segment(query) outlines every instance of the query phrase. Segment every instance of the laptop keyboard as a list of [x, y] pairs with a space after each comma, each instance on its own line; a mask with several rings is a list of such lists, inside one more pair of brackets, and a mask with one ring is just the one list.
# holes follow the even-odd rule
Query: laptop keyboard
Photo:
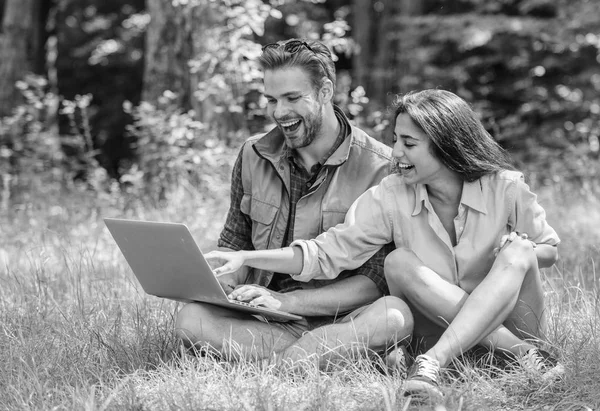
[[264, 306], [251, 304], [247, 302], [243, 301], [235, 300], [230, 300], [232, 299], [228, 300], [233, 303], [238, 305], [250, 307], [255, 308], [259, 308], [267, 311], [278, 312], [280, 311], [276, 310]]
[[[228, 299], [229, 302], [235, 304], [242, 306], [260, 309], [262, 312], [281, 313], [283, 312], [275, 309], [273, 309], [260, 305], [256, 305], [243, 301]], [[298, 315], [297, 318], [293, 318], [294, 320], [298, 320], [302, 318]]]
[[253, 307], [257, 307], [257, 306], [244, 301], [242, 301], [230, 299], [229, 301], [236, 304], [244, 306]]

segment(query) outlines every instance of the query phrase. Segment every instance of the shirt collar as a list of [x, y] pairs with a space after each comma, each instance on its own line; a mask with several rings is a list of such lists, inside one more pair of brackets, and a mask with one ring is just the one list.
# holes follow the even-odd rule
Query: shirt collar
[[[462, 194], [460, 203], [483, 214], [487, 214], [487, 208], [485, 204], [483, 190], [480, 179], [473, 182], [464, 182]], [[418, 215], [422, 210], [424, 202], [429, 202], [427, 191], [425, 185], [421, 184], [416, 184], [414, 188], [415, 192], [415, 205], [413, 211], [412, 216]]]
[[422, 211], [423, 203], [428, 200], [428, 196], [427, 191], [425, 185], [421, 184], [417, 184], [414, 186], [415, 194], [415, 204], [412, 216], [417, 216]]
[[[332, 161], [328, 161], [337, 151], [339, 147], [343, 144], [346, 139], [348, 135], [349, 127], [349, 123], [336, 112], [336, 116], [340, 125], [340, 129], [337, 138], [333, 145], [327, 153], [320, 159], [318, 163], [313, 166], [311, 170], [308, 170], [311, 174], [322, 167], [325, 164], [332, 165]], [[289, 161], [294, 161], [297, 157], [297, 151], [287, 148], [283, 150]]]
[[463, 190], [461, 200], [461, 204], [462, 204], [470, 208], [483, 214], [487, 214], [487, 208], [485, 204], [482, 184], [482, 180], [480, 179], [471, 182], [463, 182]]

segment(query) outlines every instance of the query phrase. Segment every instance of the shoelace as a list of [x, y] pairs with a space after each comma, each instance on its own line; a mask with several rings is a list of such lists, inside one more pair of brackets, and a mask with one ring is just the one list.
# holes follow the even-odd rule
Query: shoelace
[[534, 369], [538, 371], [541, 371], [546, 368], [545, 360], [538, 350], [534, 349], [531, 349], [530, 351], [526, 353], [525, 358], [526, 362], [528, 362], [530, 366]]
[[545, 363], [543, 357], [536, 351], [535, 351], [531, 353], [531, 354], [534, 365], [537, 370], [543, 370], [545, 367]]
[[418, 356], [415, 361], [416, 362], [417, 370], [415, 374], [417, 376], [422, 376], [427, 378], [437, 383], [439, 371], [439, 368], [434, 362], [423, 356]]
[[542, 374], [542, 380], [547, 381], [561, 379], [565, 371], [564, 366], [550, 356], [539, 350], [534, 348], [529, 351], [524, 355], [522, 363], [524, 368], [527, 370], [536, 372]]

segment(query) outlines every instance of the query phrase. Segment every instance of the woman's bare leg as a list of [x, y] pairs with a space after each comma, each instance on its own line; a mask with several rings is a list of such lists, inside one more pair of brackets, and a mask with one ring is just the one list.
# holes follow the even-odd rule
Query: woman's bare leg
[[[441, 367], [445, 366], [454, 358], [470, 348], [486, 337], [503, 323], [512, 313], [516, 306], [521, 294], [521, 288], [526, 276], [539, 275], [535, 253], [530, 242], [517, 237], [501, 250], [488, 274], [469, 296], [439, 340], [425, 355], [438, 360]], [[526, 349], [524, 340], [519, 346], [522, 350]]]
[[[497, 303], [501, 310], [494, 309], [494, 322], [485, 316], [476, 327], [483, 328], [474, 334], [465, 336], [462, 332], [457, 335], [452, 327], [434, 348], [440, 349], [441, 364], [445, 365], [452, 358], [478, 343], [488, 347], [509, 351], [520, 357], [533, 346], [518, 337], [538, 335], [543, 313], [543, 297], [537, 264], [532, 251], [533, 262], [527, 257], [510, 256], [517, 254], [516, 249], [502, 252], [488, 277], [492, 279], [498, 276], [507, 284], [508, 289], [496, 282], [491, 282], [478, 293], [470, 304], [476, 315], [480, 314], [484, 306], [478, 300], [490, 301], [489, 295], [496, 295], [501, 288], [503, 297], [513, 292], [513, 298], [501, 298], [502, 302]], [[438, 274], [428, 268], [409, 250], [398, 249], [388, 256], [385, 267], [386, 275], [391, 294], [405, 298], [418, 310], [432, 321], [444, 327], [452, 323], [471, 297], [465, 291], [441, 278]], [[466, 328], [467, 334], [472, 327], [471, 318], [459, 320], [470, 323]], [[513, 258], [516, 262], [520, 259], [529, 263], [513, 264]], [[531, 273], [525, 275], [529, 270], [524, 268], [527, 264], [531, 266]], [[508, 317], [508, 328], [501, 324]], [[517, 273], [505, 275], [506, 270]]]

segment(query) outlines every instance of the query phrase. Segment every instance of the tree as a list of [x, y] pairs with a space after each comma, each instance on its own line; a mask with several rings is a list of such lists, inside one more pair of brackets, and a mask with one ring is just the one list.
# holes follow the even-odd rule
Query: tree
[[538, 170], [532, 176], [547, 184], [557, 181], [596, 181], [599, 174], [600, 137], [600, 74], [598, 42], [600, 3], [584, 0], [483, 2], [474, 0], [468, 9], [465, 1], [457, 11], [439, 7], [441, 2], [422, 16], [408, 17], [402, 13], [394, 17], [388, 27], [389, 33], [395, 33], [395, 44], [390, 50], [390, 67], [399, 68], [400, 74], [379, 80], [394, 85], [382, 87], [402, 92], [430, 88], [442, 88], [455, 92], [471, 102], [488, 129], [501, 144], [511, 151], [520, 168]]
[[54, 78], [49, 79], [63, 100], [75, 101], [78, 95], [90, 94], [92, 98], [88, 107], [79, 113], [88, 117], [84, 120], [77, 115], [75, 128], [67, 116], [58, 116], [59, 130], [64, 152], [70, 158], [81, 152], [79, 136], [84, 132], [89, 132], [97, 159], [113, 177], [119, 177], [121, 165], [132, 158], [131, 141], [125, 131], [126, 125], [131, 123], [131, 117], [123, 111], [123, 101], [139, 104], [142, 87], [143, 58], [145, 30], [148, 23], [144, 0], [60, 0], [53, 11], [53, 33], [55, 37], [54, 60], [49, 62], [53, 67]]
[[197, 119], [223, 139], [229, 140], [232, 134], [244, 134], [247, 129], [244, 107], [247, 94], [254, 89], [260, 76], [255, 62], [261, 47], [253, 41], [253, 35], [263, 35], [265, 21], [271, 10], [269, 5], [263, 4], [262, 0], [197, 0], [177, 1], [148, 0], [147, 5], [151, 20], [147, 30], [143, 100], [154, 103], [168, 90], [173, 102], [185, 110], [193, 109]]
[[2, 13], [2, 29], [0, 33], [0, 117], [9, 115], [14, 107], [21, 101], [20, 93], [15, 86], [16, 82], [23, 77], [26, 72], [43, 73], [45, 69], [44, 46], [46, 37], [45, 24], [49, 9], [50, 2], [46, 0], [4, 0], [0, 5], [3, 6]]
[[380, 0], [376, 2], [368, 0], [352, 0], [352, 35], [358, 46], [358, 52], [353, 57], [353, 80], [354, 86], [363, 86], [369, 98], [381, 104], [386, 104], [386, 95], [396, 92], [394, 79], [399, 75], [399, 67], [393, 64], [399, 51], [397, 45], [398, 41], [397, 34], [394, 29], [394, 21], [397, 15], [408, 16], [415, 16], [423, 14], [426, 6], [424, 0]]
[[177, 95], [175, 103], [183, 109], [190, 109], [192, 105], [193, 93], [194, 89], [191, 82], [190, 69], [188, 64], [196, 52], [193, 40], [194, 30], [206, 25], [207, 21], [211, 17], [209, 13], [202, 13], [205, 8], [192, 4], [177, 4], [173, 1], [155, 0], [147, 0], [147, 10], [151, 17], [146, 34], [144, 79], [142, 100], [155, 103], [163, 93], [168, 90]]
[[371, 0], [354, 0], [352, 6], [352, 35], [355, 40], [358, 47], [356, 51], [353, 55], [353, 79], [354, 87], [361, 85], [369, 90], [368, 84], [369, 74], [369, 61], [372, 55], [371, 53], [373, 32], [373, 6]]

